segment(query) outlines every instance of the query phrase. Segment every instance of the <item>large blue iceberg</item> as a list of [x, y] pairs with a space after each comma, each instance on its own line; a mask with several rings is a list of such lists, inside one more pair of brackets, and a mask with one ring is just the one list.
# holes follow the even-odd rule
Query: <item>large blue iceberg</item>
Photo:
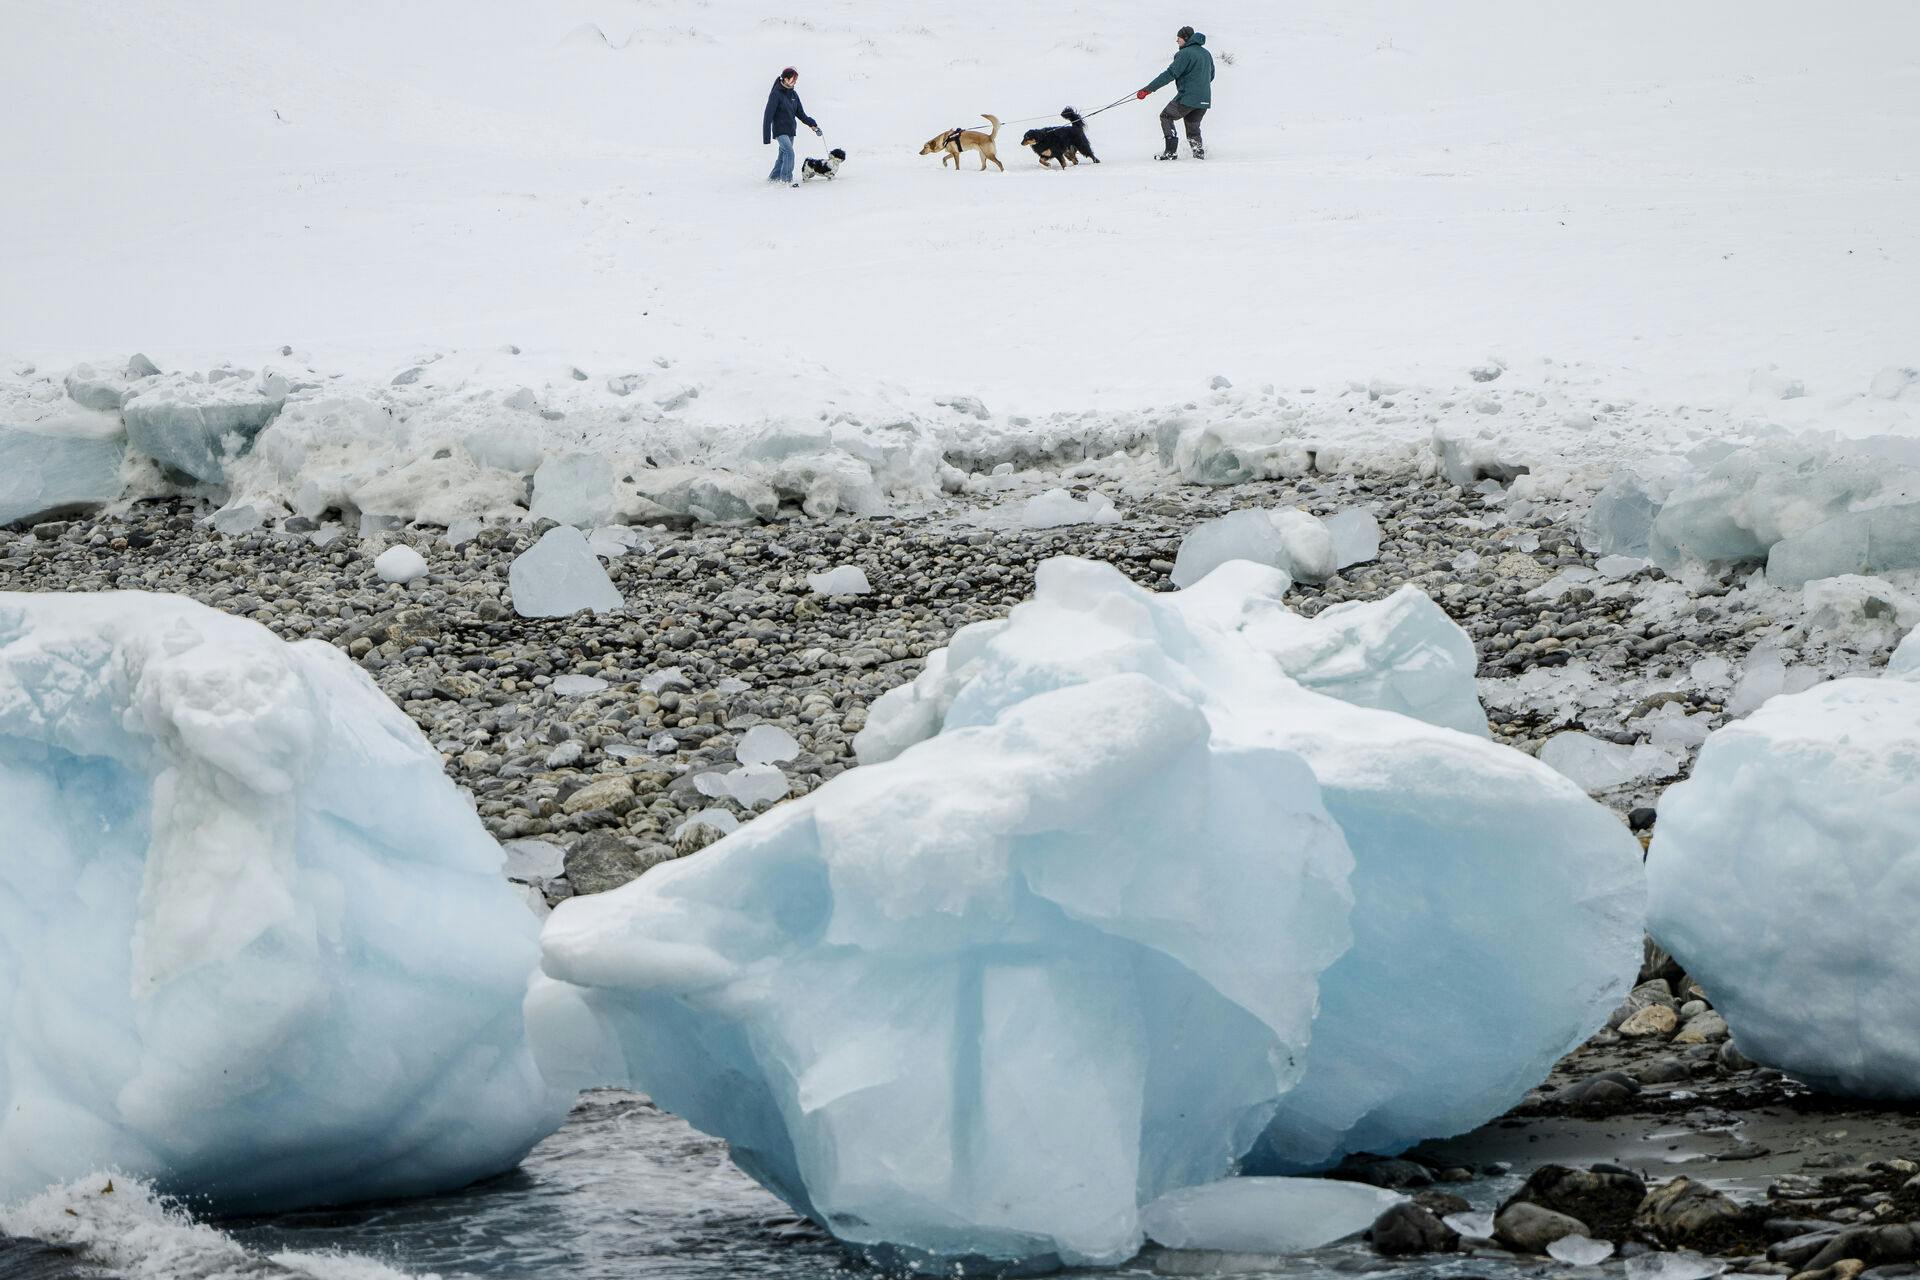
[[542, 1079], [526, 1041], [522, 1002], [537, 955], [537, 922], [500, 875], [502, 855], [415, 726], [344, 656], [319, 641], [285, 645], [264, 628], [174, 596], [0, 594], [0, 1046], [0, 1203], [97, 1169], [117, 1169], [225, 1208], [260, 1209], [415, 1194], [459, 1186], [508, 1168], [562, 1120], [571, 1097]]
[[[1035, 597], [1006, 620], [963, 628], [917, 680], [877, 702], [858, 744], [865, 764], [699, 853], [612, 893], [562, 904], [542, 935], [545, 975], [528, 1003], [544, 1058], [568, 1084], [628, 1083], [731, 1144], [741, 1167], [848, 1243], [911, 1264], [1112, 1264], [1139, 1248], [1141, 1206], [1256, 1163], [1302, 1169], [1467, 1128], [1508, 1106], [1608, 1015], [1633, 978], [1641, 951], [1639, 847], [1620, 823], [1551, 769], [1477, 735], [1317, 694], [1289, 675], [1281, 653], [1331, 660], [1289, 621], [1284, 646], [1260, 640], [1287, 584], [1278, 570], [1233, 562], [1184, 593], [1148, 593], [1107, 565], [1061, 558], [1040, 567]], [[1327, 630], [1421, 661], [1452, 646], [1414, 643], [1408, 629], [1452, 627], [1402, 600], [1330, 620]], [[1423, 702], [1460, 719], [1461, 689]], [[1376, 695], [1392, 684], [1354, 678], [1335, 685]], [[1512, 998], [1485, 998], [1490, 972]]]

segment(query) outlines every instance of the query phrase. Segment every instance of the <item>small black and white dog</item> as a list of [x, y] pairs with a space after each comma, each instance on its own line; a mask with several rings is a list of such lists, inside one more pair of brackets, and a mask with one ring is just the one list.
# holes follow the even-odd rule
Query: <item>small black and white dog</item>
[[834, 178], [837, 170], [847, 157], [844, 149], [836, 148], [830, 151], [827, 159], [807, 158], [803, 163], [802, 181], [809, 181], [818, 178], [830, 180]]

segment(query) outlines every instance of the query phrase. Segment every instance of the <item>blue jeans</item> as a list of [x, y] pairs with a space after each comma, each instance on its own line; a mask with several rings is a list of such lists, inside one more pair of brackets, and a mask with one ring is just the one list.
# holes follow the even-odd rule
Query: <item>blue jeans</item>
[[789, 183], [793, 182], [794, 166], [794, 135], [779, 135], [774, 140], [778, 145], [778, 153], [774, 167], [769, 176], [770, 181]]

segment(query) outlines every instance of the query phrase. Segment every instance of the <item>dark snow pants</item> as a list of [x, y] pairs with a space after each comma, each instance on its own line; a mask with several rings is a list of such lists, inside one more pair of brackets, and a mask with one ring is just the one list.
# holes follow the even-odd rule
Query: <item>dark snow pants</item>
[[1159, 114], [1166, 152], [1173, 153], [1176, 149], [1175, 121], [1184, 121], [1184, 130], [1191, 150], [1198, 152], [1203, 150], [1201, 124], [1209, 108], [1191, 108], [1181, 104], [1176, 98], [1168, 103]]

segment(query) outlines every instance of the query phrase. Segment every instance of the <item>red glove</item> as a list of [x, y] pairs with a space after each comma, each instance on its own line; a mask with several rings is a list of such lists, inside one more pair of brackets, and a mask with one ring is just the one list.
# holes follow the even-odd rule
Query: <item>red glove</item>
[[1143, 89], [1137, 92], [1136, 96], [1138, 100], [1145, 100], [1150, 94], [1150, 90]]

